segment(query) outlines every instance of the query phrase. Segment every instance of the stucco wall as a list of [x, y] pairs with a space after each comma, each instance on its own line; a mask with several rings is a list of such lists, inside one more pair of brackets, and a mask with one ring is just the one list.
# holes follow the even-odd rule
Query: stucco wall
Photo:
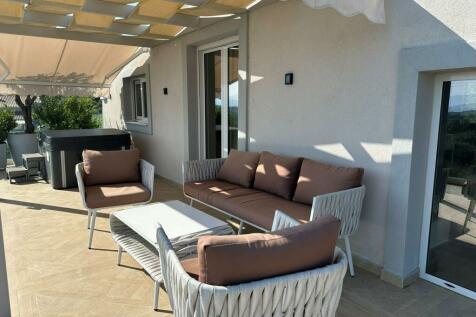
[[[385, 235], [388, 185], [392, 152], [393, 126], [399, 67], [399, 53], [402, 48], [452, 40], [462, 36], [466, 39], [475, 39], [476, 27], [470, 28], [470, 22], [476, 11], [476, 5], [470, 1], [425, 1], [391, 0], [386, 2], [387, 25], [370, 24], [363, 16], [347, 18], [330, 9], [316, 11], [310, 10], [300, 1], [281, 2], [255, 11], [250, 14], [249, 42], [251, 79], [249, 109], [249, 137], [251, 150], [266, 149], [285, 154], [299, 155], [345, 165], [365, 167], [365, 183], [368, 188], [360, 229], [352, 239], [353, 251], [379, 266], [383, 263]], [[284, 73], [294, 71], [295, 85], [284, 86]], [[405, 145], [411, 147], [411, 140], [395, 140]]]
[[[385, 237], [387, 202], [393, 143], [401, 144], [399, 155], [404, 155], [412, 145], [412, 139], [394, 139], [393, 128], [399, 70], [399, 52], [403, 48], [463, 39], [469, 41], [476, 39], [476, 6], [473, 0], [448, 1], [444, 0], [386, 0], [387, 25], [372, 24], [362, 16], [347, 18], [330, 9], [315, 11], [308, 8], [299, 0], [285, 2], [280, 2], [252, 11], [249, 16], [249, 63], [250, 77], [248, 116], [248, 136], [250, 150], [270, 150], [278, 153], [303, 156], [343, 165], [361, 166], [366, 169], [364, 181], [368, 188], [360, 229], [351, 241], [354, 252], [363, 258], [379, 266], [383, 264]], [[154, 126], [154, 136], [135, 135], [135, 140], [157, 167], [160, 174], [178, 182], [181, 178], [180, 163], [188, 155], [186, 149], [189, 135], [194, 137], [194, 131], [183, 134], [187, 127], [186, 99], [180, 90], [185, 89], [186, 75], [183, 53], [186, 40], [180, 39], [153, 49], [151, 53], [151, 73]], [[284, 73], [294, 71], [295, 85], [284, 86]], [[161, 95], [162, 87], [169, 87], [169, 96]], [[118, 102], [115, 91], [112, 102]]]

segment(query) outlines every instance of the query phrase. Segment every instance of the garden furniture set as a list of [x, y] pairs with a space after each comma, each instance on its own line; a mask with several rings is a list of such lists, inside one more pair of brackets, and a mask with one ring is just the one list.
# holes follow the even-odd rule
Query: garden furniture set
[[[141, 158], [138, 149], [118, 151], [83, 151], [83, 163], [76, 164], [76, 175], [83, 204], [88, 211], [89, 247], [91, 249], [97, 209], [129, 205], [140, 205], [110, 214], [111, 237], [118, 245], [118, 266], [125, 251], [139, 263], [155, 282], [153, 306], [157, 311], [160, 286], [165, 286], [175, 316], [223, 316], [312, 315], [334, 316], [340, 299], [343, 280], [349, 264], [350, 275], [354, 276], [349, 240], [349, 236], [357, 230], [365, 191], [362, 181], [363, 169], [338, 167], [300, 158], [278, 156], [268, 152], [257, 153], [232, 150], [228, 158], [183, 162], [184, 195], [190, 198], [190, 205], [177, 201], [149, 204], [153, 197], [154, 167]], [[193, 202], [199, 202], [238, 220], [240, 224], [236, 236], [230, 224], [194, 208]], [[263, 233], [241, 234], [245, 223], [261, 229]], [[338, 238], [344, 238], [347, 255], [335, 245]]]

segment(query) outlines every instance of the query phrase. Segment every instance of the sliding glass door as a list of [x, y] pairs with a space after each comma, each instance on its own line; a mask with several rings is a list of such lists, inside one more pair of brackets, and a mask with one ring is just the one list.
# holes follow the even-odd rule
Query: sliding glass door
[[238, 145], [238, 114], [239, 100], [238, 93], [239, 89], [238, 72], [239, 46], [235, 44], [230, 44], [202, 51], [199, 55], [201, 65], [200, 70], [201, 122], [200, 127], [201, 133], [201, 156], [205, 158], [219, 158], [226, 157], [231, 149], [236, 149]]
[[476, 299], [476, 217], [475, 213], [476, 197], [476, 79], [454, 79], [450, 77], [438, 77], [435, 98], [436, 105], [434, 110], [432, 136], [430, 144], [430, 157], [427, 198], [424, 228], [424, 242], [422, 250], [422, 277], [442, 286], [456, 291], [462, 294]]

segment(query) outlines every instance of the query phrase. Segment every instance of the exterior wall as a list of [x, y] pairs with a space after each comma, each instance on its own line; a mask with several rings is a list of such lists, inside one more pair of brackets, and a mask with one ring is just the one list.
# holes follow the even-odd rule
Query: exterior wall
[[[248, 52], [250, 76], [248, 112], [249, 150], [270, 150], [277, 153], [303, 156], [337, 164], [364, 167], [366, 172], [364, 181], [368, 188], [360, 229], [351, 241], [354, 252], [361, 261], [370, 263], [377, 269], [384, 265], [386, 239], [393, 239], [386, 234], [389, 184], [392, 167], [392, 157], [410, 155], [413, 142], [411, 136], [399, 137], [394, 132], [395, 111], [398, 97], [398, 81], [400, 69], [399, 54], [403, 48], [413, 47], [458, 40], [470, 41], [476, 39], [474, 21], [476, 6], [472, 0], [458, 0], [449, 2], [445, 0], [386, 0], [387, 25], [372, 24], [362, 16], [347, 18], [330, 9], [314, 11], [305, 6], [300, 0], [291, 0], [287, 2], [280, 2], [254, 10], [249, 15]], [[184, 52], [193, 34], [155, 48], [151, 51], [151, 72], [154, 131], [153, 136], [135, 135], [136, 143], [145, 151], [145, 157], [157, 165], [159, 174], [176, 181], [181, 179], [180, 161], [188, 157], [188, 142], [195, 137], [196, 131], [188, 131], [186, 107], [193, 107], [189, 99], [179, 95], [182, 87], [187, 94]], [[283, 85], [285, 72], [294, 72], [295, 83], [292, 87]], [[162, 87], [169, 87], [169, 96], [161, 96]], [[112, 91], [112, 100], [116, 100], [117, 89]], [[402, 167], [409, 173], [410, 165]]]

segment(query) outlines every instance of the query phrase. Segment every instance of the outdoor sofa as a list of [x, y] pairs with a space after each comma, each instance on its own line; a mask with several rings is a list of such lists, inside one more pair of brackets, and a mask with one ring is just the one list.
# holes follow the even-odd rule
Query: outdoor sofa
[[[346, 256], [339, 248], [335, 247], [340, 225], [339, 220], [331, 216], [325, 216], [305, 225], [277, 210], [270, 233], [223, 236], [206, 236], [200, 238], [194, 252], [190, 258], [180, 261], [165, 232], [159, 224], [157, 231], [157, 237], [163, 280], [174, 315], [178, 317], [207, 316], [232, 316], [236, 317], [261, 316], [335, 316], [342, 292], [343, 281], [347, 268]], [[321, 247], [315, 252], [308, 251], [315, 248], [315, 243]]]
[[232, 150], [227, 159], [213, 159], [189, 161], [183, 163], [184, 194], [191, 199], [191, 204], [196, 201], [219, 211], [240, 221], [239, 233], [240, 235], [244, 222], [264, 231], [271, 230], [275, 211], [280, 210], [304, 224], [324, 215], [332, 215], [341, 220], [340, 238], [344, 238], [350, 273], [354, 277], [354, 271], [349, 238], [358, 228], [366, 188], [362, 184], [363, 168], [339, 167], [307, 159], [276, 155], [269, 152], [247, 152]]

